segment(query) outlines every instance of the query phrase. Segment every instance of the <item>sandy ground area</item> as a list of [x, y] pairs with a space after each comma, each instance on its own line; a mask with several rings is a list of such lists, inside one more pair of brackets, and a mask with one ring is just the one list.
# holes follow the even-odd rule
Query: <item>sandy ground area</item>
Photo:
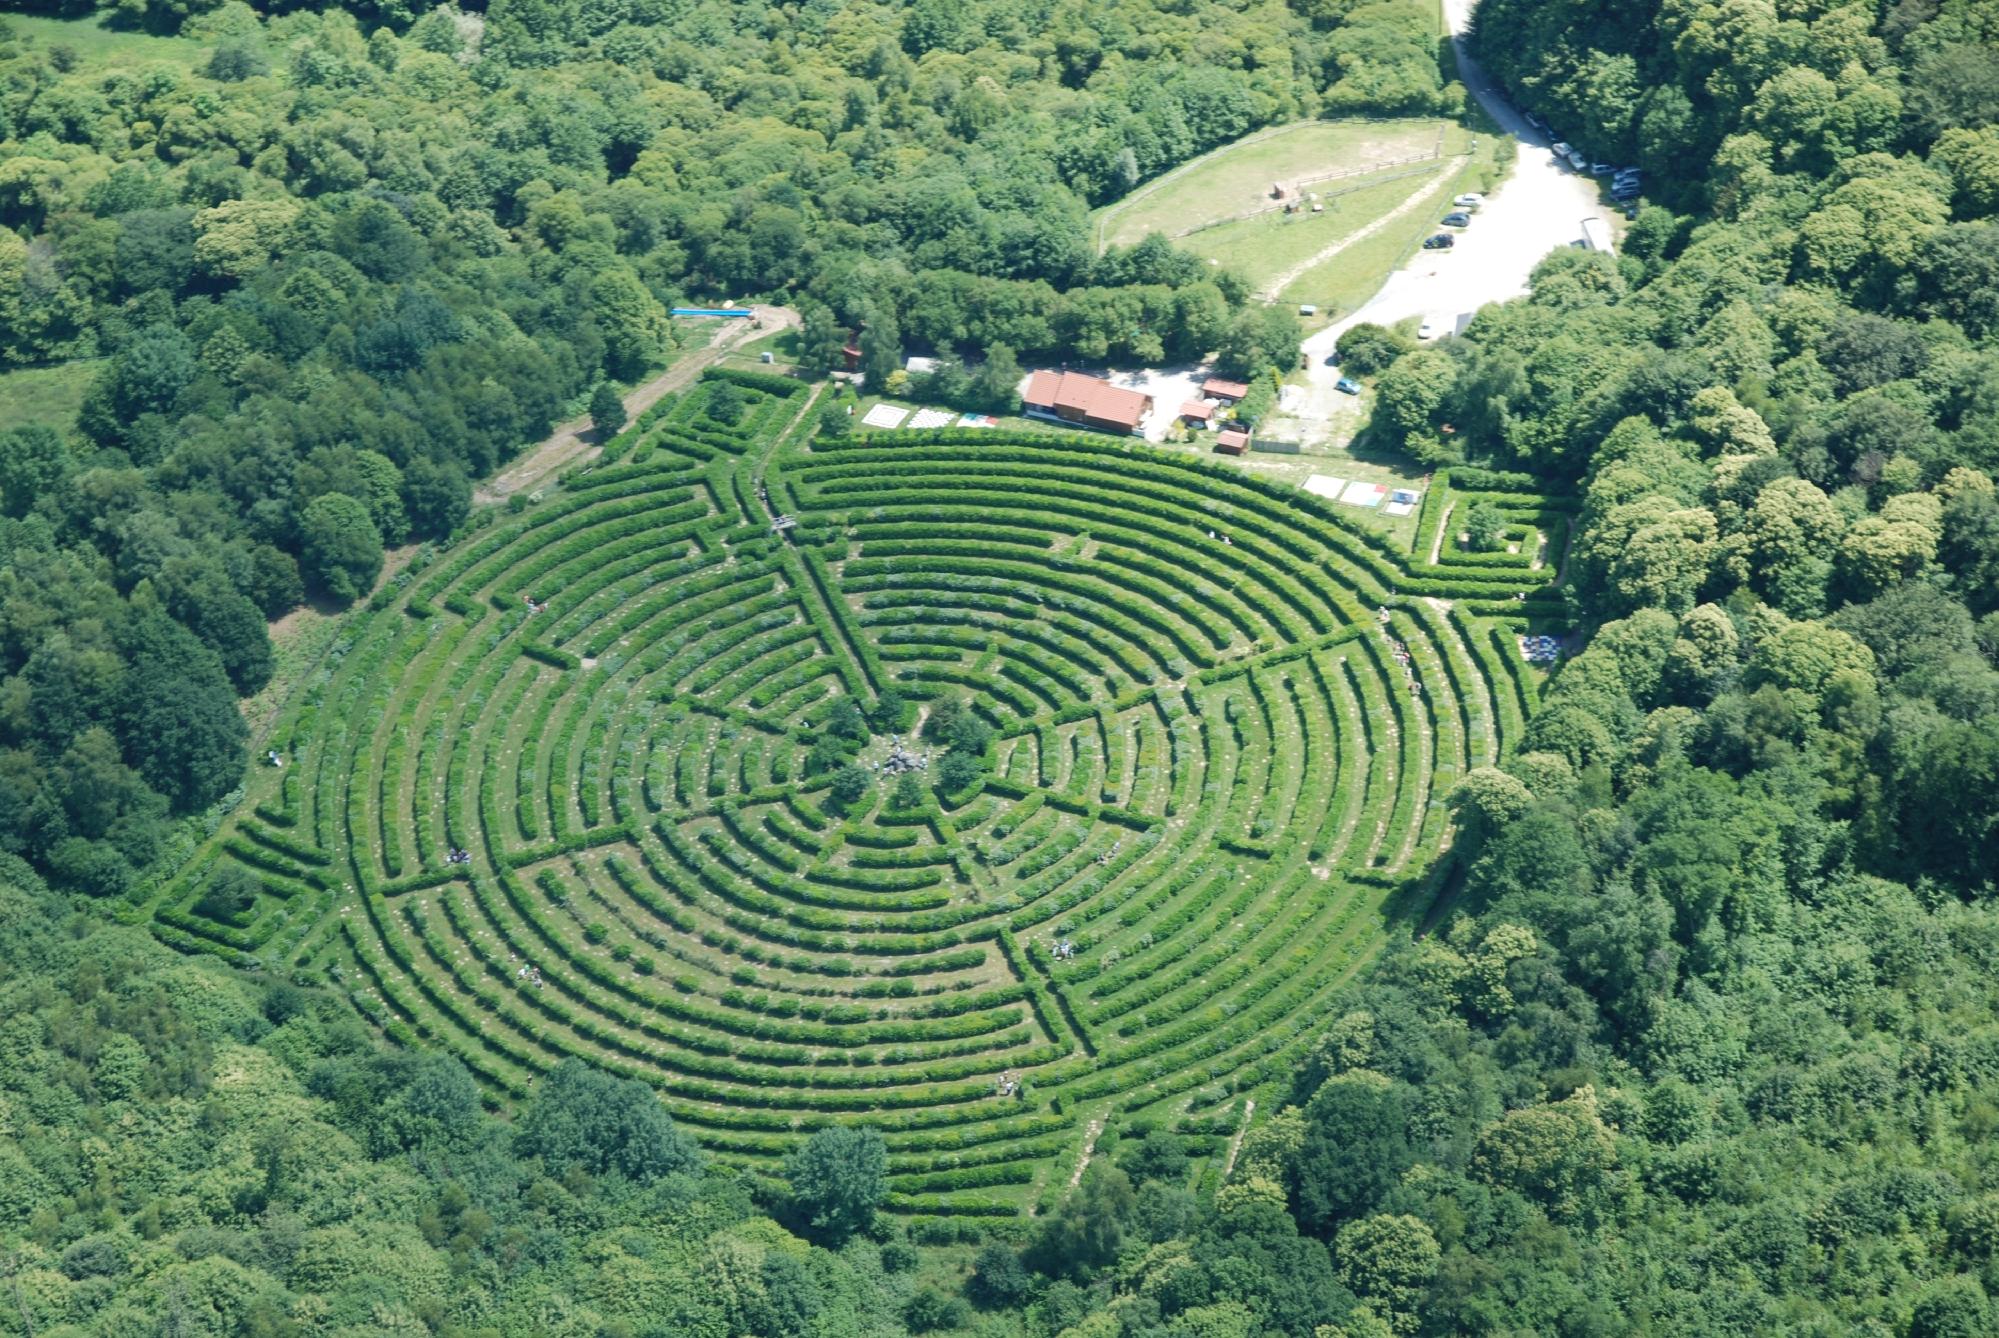
[[1209, 373], [1193, 366], [1111, 374], [1109, 379], [1115, 384], [1139, 390], [1153, 397], [1154, 409], [1141, 425], [1145, 439], [1156, 443], [1164, 440], [1187, 402], [1200, 399], [1199, 387]]

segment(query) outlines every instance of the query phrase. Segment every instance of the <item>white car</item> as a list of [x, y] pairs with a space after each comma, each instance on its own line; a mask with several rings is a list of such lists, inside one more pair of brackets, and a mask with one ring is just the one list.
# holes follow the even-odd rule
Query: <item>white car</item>
[[1432, 317], [1427, 317], [1422, 320], [1417, 333], [1417, 339], [1425, 341], [1433, 339], [1443, 332], [1440, 318]]
[[1452, 203], [1460, 209], [1475, 210], [1481, 206], [1484, 200], [1484, 195], [1477, 193], [1466, 193], [1456, 196]]

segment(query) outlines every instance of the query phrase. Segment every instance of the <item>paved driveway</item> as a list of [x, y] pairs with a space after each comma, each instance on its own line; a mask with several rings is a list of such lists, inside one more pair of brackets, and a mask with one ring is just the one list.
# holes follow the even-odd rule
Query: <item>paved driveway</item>
[[1321, 423], [1330, 427], [1346, 399], [1332, 390], [1339, 371], [1325, 364], [1342, 332], [1363, 321], [1387, 325], [1413, 316], [1438, 318], [1440, 328], [1454, 330], [1485, 304], [1526, 294], [1531, 271], [1549, 251], [1580, 240], [1582, 218], [1606, 213], [1593, 180], [1556, 166], [1547, 140], [1528, 125], [1523, 115], [1506, 102], [1466, 50], [1462, 36], [1475, 0], [1445, 0], [1461, 79], [1492, 118], [1516, 137], [1516, 161], [1512, 173], [1486, 201], [1468, 229], [1458, 230], [1458, 244], [1450, 251], [1419, 251], [1408, 265], [1392, 274], [1374, 299], [1304, 341], [1309, 391], [1298, 415], [1308, 424]]

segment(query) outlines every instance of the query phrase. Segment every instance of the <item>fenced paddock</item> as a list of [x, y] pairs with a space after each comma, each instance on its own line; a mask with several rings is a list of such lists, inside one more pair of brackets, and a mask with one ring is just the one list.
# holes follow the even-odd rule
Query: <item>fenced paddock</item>
[[[1386, 939], [1393, 899], [1424, 910], [1449, 833], [1441, 798], [1464, 772], [1513, 746], [1533, 699], [1511, 635], [1548, 573], [1454, 553], [1412, 560], [1310, 497], [1145, 447], [1014, 430], [899, 431], [806, 443], [813, 387], [757, 374], [715, 372], [741, 385], [748, 411], [725, 429], [701, 412], [712, 378], [617, 439], [603, 464], [536, 506], [460, 543], [351, 624], [337, 662], [286, 708], [276, 731], [288, 766], [259, 772], [250, 800], [153, 904], [155, 930], [172, 944], [332, 984], [389, 1037], [458, 1054], [500, 1106], [569, 1055], [643, 1081], [718, 1157], [766, 1171], [810, 1128], [850, 1120], [885, 1129], [897, 1212], [1010, 1216], [1067, 1184], [1090, 1118], [1150, 1110], [1195, 1130], [1227, 1129], [1245, 1093], [1284, 1079], [1327, 1017], [1337, 989]], [[890, 685], [911, 700], [958, 696], [995, 727], [984, 780], [896, 811], [886, 783], [842, 813], [804, 762], [822, 717], [841, 695], [869, 705]], [[210, 871], [227, 861], [252, 869], [265, 889], [251, 913], [221, 924], [194, 909]], [[1534, 498], [1506, 492], [1509, 516], [1539, 516]]]

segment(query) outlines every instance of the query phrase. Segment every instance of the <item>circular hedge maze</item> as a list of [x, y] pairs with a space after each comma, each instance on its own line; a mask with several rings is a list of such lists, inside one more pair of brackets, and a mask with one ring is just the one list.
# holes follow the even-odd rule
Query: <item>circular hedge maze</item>
[[[897, 1210], [1009, 1214], [1067, 1186], [1093, 1121], [1145, 1110], [1221, 1147], [1257, 1084], [1284, 1077], [1392, 919], [1430, 911], [1449, 834], [1442, 794], [1516, 737], [1534, 692], [1512, 640], [1530, 617], [1556, 617], [1542, 537], [1567, 533], [1560, 506], [1485, 478], [1474, 491], [1432, 486], [1412, 558], [1314, 501], [1232, 469], [1096, 437], [975, 431], [807, 439], [816, 387], [746, 372], [716, 374], [622, 435], [593, 469], [409, 571], [350, 624], [279, 722], [246, 804], [153, 903], [156, 930], [171, 943], [334, 983], [388, 1036], [458, 1054], [500, 1104], [570, 1055], [652, 1084], [674, 1116], [724, 1159], [767, 1169], [808, 1129], [836, 1120], [885, 1130]], [[1444, 530], [1466, 495], [1502, 508], [1519, 553], [1466, 554]], [[743, 412], [727, 426], [707, 411], [721, 381]], [[926, 726], [958, 718], [955, 766]], [[843, 805], [837, 779], [856, 766], [867, 783]]]

